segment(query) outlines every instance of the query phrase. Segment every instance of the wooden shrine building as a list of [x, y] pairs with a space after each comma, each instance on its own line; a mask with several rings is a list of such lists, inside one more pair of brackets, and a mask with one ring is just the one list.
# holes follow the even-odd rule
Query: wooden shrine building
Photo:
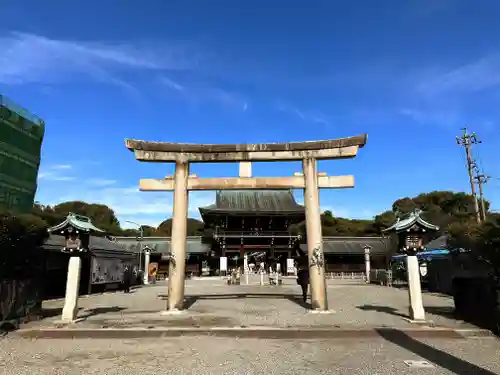
[[301, 236], [291, 233], [290, 226], [305, 221], [305, 208], [296, 202], [291, 190], [283, 189], [279, 190], [220, 190], [216, 192], [216, 202], [209, 206], [198, 208], [206, 227], [212, 231], [211, 248], [217, 255], [228, 257], [228, 268], [233, 267], [241, 263], [245, 253], [252, 258], [276, 259], [281, 265], [283, 270], [286, 265], [286, 259], [292, 256], [293, 247], [301, 242]]
[[[298, 245], [307, 253], [306, 237], [295, 233], [291, 229], [292, 225], [305, 221], [305, 208], [297, 203], [291, 190], [285, 189], [275, 190], [220, 190], [216, 192], [216, 200], [214, 204], [198, 208], [206, 227], [213, 233], [212, 238], [208, 239], [211, 248], [216, 257], [224, 256], [228, 257], [228, 268], [241, 264], [243, 256], [247, 254], [250, 258], [275, 259], [280, 263], [283, 270], [286, 266], [286, 259], [294, 256], [294, 248]], [[327, 272], [362, 272], [365, 266], [364, 255], [366, 246], [370, 247], [372, 268], [386, 268], [391, 258], [390, 239], [383, 237], [323, 237], [323, 249], [325, 257], [325, 267]]]
[[[294, 256], [294, 246], [300, 246], [303, 251], [307, 252], [305, 236], [291, 232], [291, 226], [305, 221], [305, 208], [296, 201], [290, 189], [278, 189], [274, 190], [220, 190], [216, 192], [215, 202], [211, 205], [198, 208], [206, 228], [205, 237], [187, 237], [187, 272], [200, 276], [205, 268], [210, 269], [204, 273], [218, 274], [220, 256], [227, 256], [229, 269], [241, 264], [246, 253], [249, 257], [249, 263], [272, 258], [280, 263], [283, 270], [286, 270], [286, 259]], [[364, 272], [364, 259], [365, 247], [370, 246], [372, 268], [385, 269], [389, 265], [394, 248], [391, 252], [389, 237], [323, 237], [323, 247], [326, 272]], [[167, 277], [169, 255], [171, 251], [171, 237], [144, 237], [141, 244], [136, 237], [117, 237], [116, 241], [131, 251], [139, 252], [141, 247], [151, 249], [151, 262], [157, 263], [159, 278]]]

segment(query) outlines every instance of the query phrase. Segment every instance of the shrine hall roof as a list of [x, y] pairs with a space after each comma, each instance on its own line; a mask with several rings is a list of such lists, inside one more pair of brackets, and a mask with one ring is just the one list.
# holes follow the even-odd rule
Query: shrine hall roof
[[300, 214], [305, 212], [304, 206], [298, 204], [295, 199], [291, 190], [287, 189], [281, 189], [279, 190], [219, 190], [216, 194], [216, 202], [211, 205], [199, 208], [201, 214], [216, 212], [261, 213], [296, 213]]
[[[391, 252], [390, 238], [386, 237], [323, 237], [323, 250], [325, 254], [350, 255], [360, 255], [364, 254], [366, 245], [370, 247], [370, 251], [372, 255], [384, 255]], [[307, 244], [301, 244], [301, 249], [307, 253]]]
[[414, 226], [414, 225], [418, 225], [425, 229], [432, 230], [430, 231], [435, 231], [439, 230], [439, 227], [430, 223], [426, 221], [420, 216], [421, 212], [419, 210], [414, 212], [410, 213], [408, 217], [402, 220], [398, 219], [395, 224], [383, 230], [384, 233], [391, 232], [395, 232], [397, 233], [408, 229]]
[[80, 215], [73, 213], [69, 213], [64, 222], [57, 225], [48, 229], [48, 233], [53, 233], [60, 230], [64, 230], [66, 227], [71, 226], [79, 230], [87, 232], [104, 232], [104, 231], [94, 226], [89, 218], [85, 216]]

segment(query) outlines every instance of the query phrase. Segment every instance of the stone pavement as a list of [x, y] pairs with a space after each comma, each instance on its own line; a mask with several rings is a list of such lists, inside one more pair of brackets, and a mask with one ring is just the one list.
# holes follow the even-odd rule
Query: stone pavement
[[[165, 283], [139, 288], [133, 294], [108, 293], [80, 299], [82, 321], [68, 327], [58, 328], [56, 323], [63, 304], [62, 299], [43, 303], [49, 318], [29, 325], [0, 339], [0, 375], [35, 374], [39, 375], [110, 374], [198, 374], [202, 375], [219, 374], [367, 374], [460, 374], [488, 375], [500, 374], [500, 341], [450, 317], [453, 301], [446, 297], [424, 294], [424, 305], [438, 328], [417, 328], [405, 320], [408, 298], [405, 290], [337, 280], [328, 281], [329, 306], [336, 311], [331, 314], [310, 314], [300, 303], [298, 286], [290, 279], [282, 286], [227, 286], [219, 279], [186, 281], [188, 311], [179, 315], [160, 315], [166, 304], [164, 295], [167, 290]], [[31, 335], [32, 339], [26, 339], [30, 332], [71, 332], [76, 330], [94, 332], [135, 332], [139, 335], [59, 336]], [[187, 330], [181, 334], [162, 338], [157, 335], [147, 335], [159, 330]], [[207, 335], [209, 330], [225, 330], [227, 336]], [[427, 335], [433, 332], [444, 332], [448, 335]], [[254, 336], [244, 335], [245, 326]], [[273, 329], [283, 334], [272, 336]], [[371, 331], [378, 335], [365, 334]]]
[[[52, 340], [28, 340], [9, 335], [0, 340], [0, 375], [76, 375], [80, 374], [119, 375], [193, 374], [204, 375], [216, 374], [255, 375], [269, 374], [284, 375], [329, 374], [358, 375], [429, 375], [433, 374], [486, 375], [500, 374], [500, 342], [494, 339], [444, 340], [418, 340], [407, 337], [391, 337], [374, 340], [273, 340], [202, 337], [188, 337], [163, 339], [115, 340], [98, 339]], [[431, 368], [412, 368], [405, 364], [408, 360], [428, 362], [420, 364]]]
[[[162, 315], [160, 311], [165, 310], [167, 287], [166, 282], [136, 289], [133, 294], [125, 294], [120, 292], [95, 295], [80, 299], [80, 316], [83, 320], [68, 327], [75, 329], [171, 329], [175, 328], [192, 329], [250, 328], [257, 329], [319, 329], [356, 330], [382, 328], [415, 330], [416, 325], [407, 321], [408, 297], [406, 290], [380, 286], [364, 284], [358, 281], [340, 280], [328, 280], [328, 295], [330, 308], [335, 311], [329, 314], [311, 314], [301, 301], [299, 288], [293, 280], [285, 280], [285, 284], [281, 286], [259, 285], [254, 283], [250, 285], [228, 286], [220, 278], [204, 280], [187, 280], [186, 285], [186, 312], [176, 315]], [[432, 321], [431, 327], [454, 329], [470, 329], [475, 328], [465, 323], [452, 318], [453, 302], [451, 298], [437, 295], [424, 294], [424, 303], [427, 313], [427, 319]], [[29, 323], [20, 331], [28, 330], [56, 328], [60, 327], [57, 322], [63, 305], [63, 300], [45, 301], [43, 306], [48, 317], [41, 321]]]

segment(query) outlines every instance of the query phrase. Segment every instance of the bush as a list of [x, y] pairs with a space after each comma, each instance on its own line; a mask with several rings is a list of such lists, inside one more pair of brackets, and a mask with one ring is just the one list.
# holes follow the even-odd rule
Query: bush
[[29, 276], [33, 276], [33, 272], [43, 266], [43, 252], [40, 247], [48, 236], [47, 225], [43, 220], [36, 216], [29, 214], [23, 214], [15, 215], [9, 212], [0, 213], [0, 275], [4, 278], [16, 278]]

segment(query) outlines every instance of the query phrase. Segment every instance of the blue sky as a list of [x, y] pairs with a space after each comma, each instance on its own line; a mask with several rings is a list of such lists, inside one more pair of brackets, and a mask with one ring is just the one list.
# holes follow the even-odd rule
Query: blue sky
[[[171, 194], [137, 192], [139, 178], [159, 178], [172, 174], [173, 166], [140, 164], [124, 146], [124, 138], [179, 142], [214, 143], [300, 141], [368, 134], [368, 144], [353, 160], [321, 162], [319, 169], [331, 175], [355, 174], [356, 188], [321, 192], [321, 206], [340, 216], [367, 218], [389, 208], [395, 199], [433, 190], [468, 190], [464, 153], [454, 140], [464, 125], [477, 132], [483, 143], [473, 149], [479, 165], [493, 178], [484, 189], [494, 208], [500, 209], [500, 167], [495, 163], [500, 145], [500, 46], [500, 2], [492, 0], [468, 1], [449, 0], [309, 1], [161, 1], [42, 1], [3, 0], [0, 28], [0, 91], [46, 120], [47, 127], [37, 200], [48, 205], [74, 199], [109, 204], [121, 219], [155, 225], [171, 215]], [[285, 176], [300, 170], [300, 163], [255, 163], [254, 175]], [[191, 171], [202, 177], [237, 176], [236, 164], [196, 164]], [[197, 216], [197, 207], [213, 203], [214, 192], [190, 193], [190, 215]], [[302, 201], [302, 192], [297, 192], [298, 202]]]

